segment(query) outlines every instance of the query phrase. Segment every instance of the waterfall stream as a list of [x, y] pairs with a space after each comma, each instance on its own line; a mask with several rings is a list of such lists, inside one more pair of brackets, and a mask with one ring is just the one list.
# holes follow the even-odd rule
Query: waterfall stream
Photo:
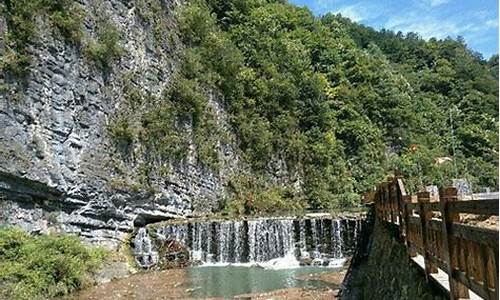
[[209, 265], [236, 264], [258, 264], [264, 266], [273, 266], [294, 267], [305, 263], [314, 265], [333, 266], [339, 263], [347, 256], [352, 255], [363, 222], [359, 219], [336, 219], [331, 217], [309, 218], [290, 218], [261, 218], [249, 220], [237, 220], [231, 221], [225, 220], [195, 221], [167, 223], [139, 229], [134, 241], [134, 251], [138, 264], [144, 267], [151, 267], [159, 261], [158, 249], [155, 249], [153, 240], [160, 243], [168, 241], [176, 241], [189, 249], [191, 261]]

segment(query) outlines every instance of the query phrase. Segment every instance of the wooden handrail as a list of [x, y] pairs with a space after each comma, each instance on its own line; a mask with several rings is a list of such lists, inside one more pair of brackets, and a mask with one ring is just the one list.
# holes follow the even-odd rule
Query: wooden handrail
[[438, 198], [433, 197], [427, 192], [419, 192], [416, 196], [407, 194], [402, 178], [390, 179], [378, 186], [371, 196], [375, 205], [377, 218], [382, 221], [399, 227], [400, 235], [407, 248], [408, 256], [413, 257], [419, 254], [424, 257], [426, 278], [430, 278], [430, 274], [436, 273], [438, 267], [448, 274], [450, 286], [450, 299], [469, 298], [469, 290], [486, 299], [498, 299], [498, 275], [499, 271], [498, 262], [498, 228], [492, 229], [466, 224], [460, 222], [460, 214], [480, 215], [485, 217], [498, 216], [499, 199], [489, 199], [460, 201], [455, 188], [451, 187], [441, 190]]
[[459, 201], [452, 203], [450, 209], [455, 212], [459, 213], [463, 213], [476, 214], [490, 216], [494, 215], [498, 216], [499, 212], [499, 199], [487, 199], [483, 200], [475, 200]]

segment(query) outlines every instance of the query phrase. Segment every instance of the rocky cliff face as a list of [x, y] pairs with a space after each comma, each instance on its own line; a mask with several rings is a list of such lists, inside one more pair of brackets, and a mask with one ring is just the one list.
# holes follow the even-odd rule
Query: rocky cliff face
[[[80, 0], [79, 4], [86, 14], [82, 25], [85, 38], [95, 36], [99, 26], [95, 19], [103, 16], [117, 27], [120, 33], [120, 44], [124, 51], [106, 72], [99, 69], [85, 58], [80, 47], [66, 43], [51, 30], [49, 22], [42, 16], [36, 16], [36, 24], [39, 34], [28, 47], [32, 59], [30, 73], [24, 82], [0, 74], [0, 83], [14, 86], [16, 92], [0, 92], [0, 224], [17, 224], [31, 231], [46, 231], [50, 229], [79, 234], [91, 241], [112, 247], [117, 245], [134, 226], [171, 218], [184, 217], [201, 212], [216, 210], [224, 190], [224, 185], [231, 171], [237, 166], [238, 158], [232, 145], [219, 143], [217, 151], [222, 163], [218, 174], [196, 163], [196, 146], [191, 146], [187, 157], [179, 163], [171, 163], [159, 160], [149, 165], [147, 186], [141, 185], [138, 179], [144, 173], [144, 163], [149, 153], [138, 145], [132, 145], [126, 156], [110, 137], [108, 125], [125, 104], [125, 89], [130, 84], [152, 95], [160, 95], [169, 84], [178, 63], [176, 54], [182, 46], [176, 34], [173, 10], [179, 4], [174, 0], [154, 0], [161, 9], [160, 14], [164, 27], [161, 40], [155, 35], [154, 25], [140, 16], [137, 7], [153, 1], [108, 0], [104, 1]], [[221, 128], [228, 128], [224, 109], [214, 96], [208, 103], [217, 116], [216, 121]], [[3, 38], [9, 29], [2, 15], [0, 22]], [[2, 39], [0, 51], [6, 47]], [[166, 170], [160, 174], [159, 169]]]

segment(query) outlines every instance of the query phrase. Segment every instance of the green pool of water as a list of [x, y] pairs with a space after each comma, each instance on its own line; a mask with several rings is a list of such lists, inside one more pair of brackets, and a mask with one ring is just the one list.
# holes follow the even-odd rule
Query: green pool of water
[[280, 289], [292, 287], [311, 288], [311, 289], [328, 287], [333, 288], [335, 287], [322, 281], [316, 280], [298, 279], [306, 277], [312, 274], [335, 271], [336, 269], [320, 267], [303, 267], [291, 269], [266, 269], [256, 266], [203, 266], [188, 268], [188, 275], [192, 291], [192, 297], [200, 298], [213, 297], [219, 297], [228, 298], [242, 294], [267, 292]]

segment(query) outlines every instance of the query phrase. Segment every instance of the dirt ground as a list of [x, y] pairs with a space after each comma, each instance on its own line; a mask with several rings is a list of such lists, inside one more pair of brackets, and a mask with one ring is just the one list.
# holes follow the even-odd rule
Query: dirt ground
[[133, 275], [127, 278], [113, 281], [64, 297], [60, 300], [104, 300], [127, 299], [141, 300], [172, 299], [189, 299], [189, 291], [183, 286], [185, 282], [186, 274], [185, 270], [181, 269], [174, 269], [165, 271], [142, 273]]
[[499, 228], [499, 217], [497, 216], [493, 216], [487, 217], [479, 215], [466, 214], [462, 214], [461, 217], [461, 222], [468, 225], [477, 226], [494, 230], [498, 230]]
[[337, 299], [338, 290], [327, 289], [319, 290], [308, 290], [300, 288], [286, 288], [288, 289], [283, 289], [265, 293], [259, 293], [239, 295], [234, 297], [236, 299], [249, 299], [266, 300], [273, 299], [277, 300], [294, 299], [315, 299], [319, 300], [328, 299]]

